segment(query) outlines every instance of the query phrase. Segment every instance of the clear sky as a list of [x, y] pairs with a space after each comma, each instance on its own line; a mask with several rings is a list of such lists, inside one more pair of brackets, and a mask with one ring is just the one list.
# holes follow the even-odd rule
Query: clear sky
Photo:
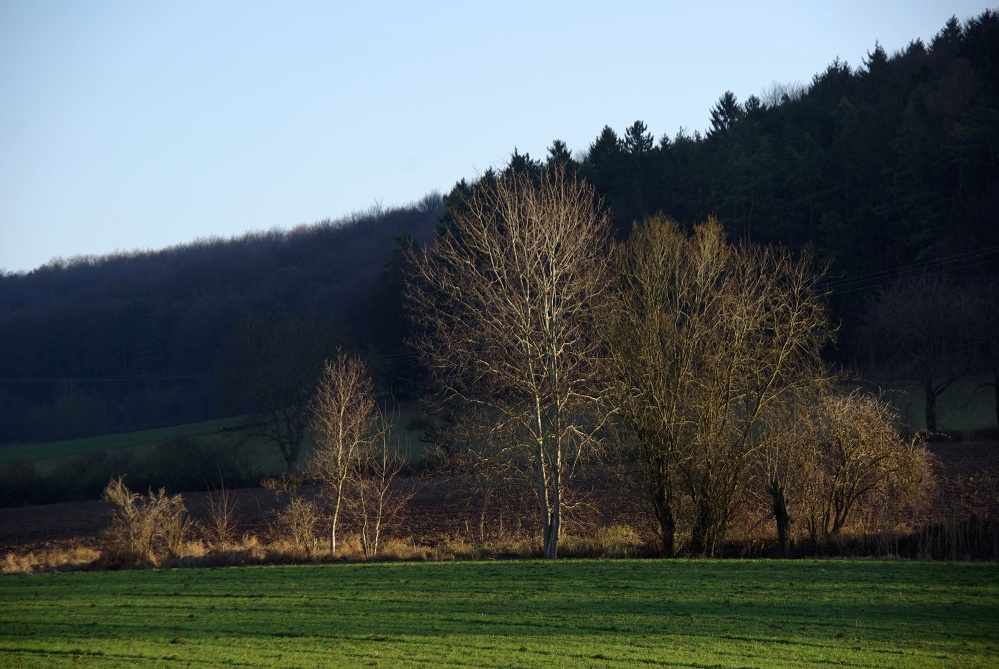
[[407, 204], [506, 162], [515, 147], [540, 159], [555, 138], [564, 140], [573, 151], [585, 150], [606, 124], [621, 133], [638, 118], [658, 137], [707, 128], [710, 108], [727, 89], [742, 100], [778, 84], [807, 83], [837, 57], [858, 68], [877, 41], [891, 53], [918, 37], [928, 42], [953, 14], [965, 21], [991, 6], [986, 0], [692, 1], [381, 1], [274, 2], [205, 0], [125, 1], [0, 0], [0, 270], [25, 272], [55, 258], [161, 248], [202, 238], [293, 226], [369, 209]]

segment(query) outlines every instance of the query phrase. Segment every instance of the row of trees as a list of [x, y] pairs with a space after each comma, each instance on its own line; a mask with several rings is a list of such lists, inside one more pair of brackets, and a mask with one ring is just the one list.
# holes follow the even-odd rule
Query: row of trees
[[[999, 127], [999, 14], [990, 10], [964, 24], [953, 18], [927, 45], [917, 41], [894, 55], [876, 45], [860, 67], [836, 61], [806, 84], [778, 86], [742, 101], [726, 92], [710, 111], [707, 134], [681, 132], [656, 138], [641, 120], [619, 133], [606, 126], [589, 146], [574, 154], [564, 142], [553, 142], [547, 160], [587, 179], [607, 204], [613, 238], [629, 236], [633, 222], [663, 213], [686, 228], [715, 216], [734, 240], [805, 248], [830, 269], [827, 280], [831, 318], [841, 326], [836, 359], [847, 366], [862, 364], [868, 376], [894, 366], [897, 376], [913, 376], [871, 346], [873, 334], [862, 326], [867, 289], [891, 282], [912, 266], [947, 275], [958, 286], [977, 273], [995, 277], [999, 255], [996, 219], [999, 173], [994, 157]], [[412, 243], [430, 241], [443, 210], [440, 196], [431, 196], [408, 208], [374, 211], [287, 231], [256, 233], [232, 240], [205, 240], [169, 250], [54, 261], [28, 274], [0, 274], [0, 348], [16, 354], [0, 357], [0, 442], [41, 441], [187, 422], [258, 409], [232, 391], [236, 373], [249, 379], [257, 370], [239, 359], [247, 332], [265, 322], [322, 320], [333, 326], [329, 341], [364, 355], [377, 379], [399, 396], [418, 397], [423, 379], [403, 343], [410, 327], [402, 313], [403, 253]], [[545, 165], [515, 151], [509, 167], [539, 171]], [[457, 212], [471, 186], [461, 182], [444, 200]]]
[[611, 240], [610, 219], [591, 186], [571, 175], [562, 164], [542, 170], [508, 170], [464, 189], [431, 248], [412, 257], [409, 303], [420, 332], [414, 341], [433, 378], [437, 402], [464, 427], [473, 422], [478, 455], [532, 486], [537, 497], [544, 556], [556, 557], [564, 510], [585, 462], [601, 454], [638, 476], [658, 526], [664, 554], [675, 553], [678, 509], [685, 503], [691, 508], [691, 548], [710, 556], [721, 551], [730, 522], [754, 489], [769, 492], [782, 542], [786, 542], [791, 507], [801, 509], [813, 539], [820, 542], [835, 537], [859, 502], [881, 496], [882, 507], [901, 510], [915, 504], [931, 479], [927, 451], [896, 432], [890, 410], [878, 399], [839, 391], [821, 361], [821, 349], [832, 335], [818, 281], [807, 257], [749, 244], [730, 245], [720, 224], [710, 220], [688, 233], [664, 216], [642, 221], [622, 245]]
[[[807, 82], [775, 85], [740, 102], [731, 91], [723, 94], [711, 110], [707, 134], [683, 131], [657, 139], [640, 120], [620, 133], [606, 126], [590, 145], [574, 156], [563, 142], [554, 142], [548, 154], [577, 168], [607, 201], [619, 233], [626, 234], [631, 222], [661, 211], [686, 226], [716, 215], [734, 237], [748, 241], [811, 248], [817, 256], [832, 263], [835, 276], [865, 285], [885, 277], [874, 274], [917, 263], [993, 250], [974, 259], [997, 269], [996, 203], [999, 196], [999, 169], [994, 158], [999, 127], [999, 13], [991, 9], [964, 23], [953, 17], [928, 44], [917, 39], [895, 54], [875, 44], [861, 65], [835, 61]], [[834, 302], [835, 310], [849, 313], [852, 299]]]

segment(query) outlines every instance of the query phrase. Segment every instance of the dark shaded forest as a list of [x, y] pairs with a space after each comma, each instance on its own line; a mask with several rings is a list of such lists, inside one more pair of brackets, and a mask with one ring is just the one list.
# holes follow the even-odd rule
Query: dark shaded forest
[[[808, 83], [773, 87], [742, 102], [727, 91], [710, 110], [710, 130], [656, 138], [640, 120], [620, 134], [606, 126], [587, 149], [574, 151], [555, 140], [543, 161], [515, 151], [506, 170], [539, 170], [546, 161], [562, 162], [592, 183], [611, 211], [618, 236], [628, 236], [633, 222], [661, 212], [687, 227], [715, 216], [733, 239], [807, 250], [825, 267], [833, 316], [843, 325], [839, 347], [829, 355], [844, 366], [855, 366], [866, 354], [860, 325], [872, 290], [917, 275], [941, 276], [955, 286], [981, 285], [999, 273], [999, 14], [991, 10], [965, 23], [952, 18], [928, 45], [917, 40], [896, 54], [875, 45], [859, 68], [836, 60]], [[299, 341], [303, 323], [322, 334], [322, 355], [341, 345], [369, 360], [378, 385], [404, 400], [420, 396], [420, 378], [404, 342], [408, 328], [402, 309], [403, 251], [409, 244], [430, 242], [448, 207], [457, 207], [470, 184], [461, 181], [447, 197], [431, 195], [417, 205], [227, 240], [211, 239], [160, 251], [54, 261], [29, 273], [0, 275], [0, 443], [36, 442], [182, 423], [255, 411], [254, 398], [236, 392], [273, 355], [260, 345], [292, 321], [300, 324], [286, 340]]]
[[366, 355], [376, 345], [383, 360], [390, 360], [402, 343], [397, 334], [386, 344], [384, 332], [398, 333], [401, 309], [401, 275], [394, 286], [388, 267], [401, 243], [430, 240], [442, 212], [441, 198], [436, 194], [411, 207], [366, 213], [284, 231], [253, 233], [234, 239], [209, 239], [161, 251], [55, 261], [29, 273], [0, 276], [0, 443], [53, 440], [190, 422], [253, 411], [252, 400], [232, 391], [265, 360], [248, 360], [247, 339], [256, 344], [263, 322], [270, 333], [292, 321], [322, 323], [330, 352], [338, 343]]

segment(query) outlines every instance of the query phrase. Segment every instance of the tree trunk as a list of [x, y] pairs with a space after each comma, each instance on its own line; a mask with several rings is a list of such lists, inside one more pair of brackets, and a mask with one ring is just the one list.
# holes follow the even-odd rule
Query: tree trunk
[[925, 418], [927, 431], [932, 432], [937, 432], [936, 394], [931, 380], [927, 379], [924, 383], [925, 405]]
[[695, 502], [695, 515], [694, 522], [691, 532], [691, 546], [694, 553], [703, 557], [713, 557], [714, 550], [713, 529], [714, 524], [709, 502], [702, 495]]
[[558, 506], [557, 499], [555, 506], [548, 519], [547, 525], [543, 539], [543, 556], [547, 559], [555, 559], [557, 556], [557, 552], [560, 530], [560, 512]]
[[663, 557], [673, 557], [675, 553], [675, 539], [676, 523], [672, 508], [672, 490], [669, 483], [658, 485], [655, 490], [650, 491], [651, 500], [659, 526], [660, 531], [661, 553]]
[[552, 473], [553, 487], [547, 498], [551, 508], [551, 513], [548, 525], [549, 529], [544, 548], [544, 557], [548, 559], [555, 559], [557, 555], [558, 542], [560, 537], [561, 515], [561, 485], [562, 463], [562, 452], [559, 444], [557, 448], [557, 453]]
[[661, 548], [664, 557], [674, 557], [676, 553], [675, 540], [676, 523], [671, 508], [668, 507], [659, 513], [659, 519], [661, 535]]
[[289, 476], [298, 476], [301, 472], [301, 468], [297, 460], [297, 451], [293, 454], [284, 454], [284, 458], [286, 465], [286, 474]]
[[992, 385], [994, 393], [997, 423], [997, 427], [999, 427], [999, 371], [994, 372], [994, 377]]
[[[559, 521], [558, 498], [550, 499], [550, 492], [548, 488], [547, 475], [544, 460], [544, 447], [541, 439], [539, 438], [535, 453], [536, 482], [539, 506], [542, 517], [543, 554], [545, 558], [552, 558], [556, 557], [559, 529]], [[538, 426], [542, 425], [539, 409], [538, 416]], [[557, 489], [553, 492], [557, 495]]]
[[768, 492], [771, 494], [773, 502], [773, 509], [776, 523], [778, 540], [777, 553], [778, 557], [787, 557], [790, 551], [790, 536], [789, 532], [790, 518], [787, 507], [787, 502], [783, 487], [777, 480], [772, 480], [767, 487]]
[[336, 531], [338, 523], [340, 511], [341, 499], [342, 499], [341, 494], [338, 493], [334, 507], [334, 511], [331, 519], [330, 532], [330, 551], [331, 555], [335, 555], [336, 551]]

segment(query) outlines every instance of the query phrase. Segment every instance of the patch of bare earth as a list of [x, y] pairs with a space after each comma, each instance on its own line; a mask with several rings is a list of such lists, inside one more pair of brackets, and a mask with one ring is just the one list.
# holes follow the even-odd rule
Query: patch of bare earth
[[980, 517], [999, 518], [999, 441], [941, 441], [929, 444], [929, 448], [937, 458], [938, 499], [935, 511], [937, 516], [947, 516], [958, 519], [964, 519], [976, 515]]

